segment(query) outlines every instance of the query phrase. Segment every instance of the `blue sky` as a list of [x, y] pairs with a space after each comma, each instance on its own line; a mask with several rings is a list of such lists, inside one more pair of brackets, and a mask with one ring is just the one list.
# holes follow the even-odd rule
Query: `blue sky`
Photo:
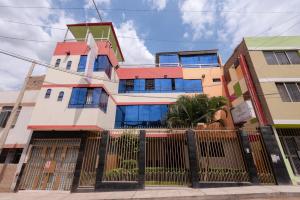
[[[150, 0], [95, 0], [104, 20], [113, 22], [118, 36], [126, 36], [119, 39], [122, 50], [127, 64], [147, 64], [154, 63], [154, 56], [156, 52], [185, 50], [218, 49], [225, 62], [242, 38], [248, 36], [287, 35], [300, 35], [300, 0], [290, 0], [284, 3], [280, 0]], [[28, 23], [38, 25], [45, 25], [60, 28], [66, 28], [65, 24], [89, 21], [90, 22], [99, 22], [91, 0], [14, 0], [2, 0], [0, 4], [0, 36], [1, 48], [10, 51], [43, 61], [49, 62], [57, 41], [62, 41], [65, 32], [61, 30], [19, 24], [14, 22]], [[30, 64], [4, 55], [0, 55], [0, 90], [14, 90], [19, 88]], [[49, 9], [41, 8], [37, 9], [29, 8], [31, 6], [73, 8], [87, 8], [85, 9]], [[36, 74], [44, 73], [45, 69], [40, 67], [35, 70]], [[26, 41], [1, 38], [1, 36], [20, 38]], [[2, 5], [24, 6], [24, 8], [1, 7]], [[27, 42], [28, 39], [53, 42]], [[137, 38], [132, 39], [127, 37]]]

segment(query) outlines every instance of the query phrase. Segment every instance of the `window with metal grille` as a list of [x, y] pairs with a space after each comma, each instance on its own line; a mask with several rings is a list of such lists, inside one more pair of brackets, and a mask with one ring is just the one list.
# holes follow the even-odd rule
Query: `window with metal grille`
[[126, 80], [125, 83], [125, 90], [128, 91], [133, 91], [134, 89], [134, 80], [132, 79], [128, 79], [130, 80]]
[[276, 83], [276, 86], [278, 90], [280, 96], [283, 102], [300, 102], [300, 83], [292, 82], [287, 82], [285, 83]]
[[154, 79], [146, 79], [145, 82], [145, 89], [148, 90], [154, 90], [155, 88], [155, 83]]
[[57, 59], [55, 65], [55, 67], [59, 67], [61, 60], [62, 59]]
[[279, 65], [296, 64], [300, 64], [300, 56], [298, 51], [264, 51], [263, 53], [266, 60], [267, 64], [272, 65]]
[[71, 69], [72, 61], [68, 61], [67, 64], [66, 69], [69, 70]]

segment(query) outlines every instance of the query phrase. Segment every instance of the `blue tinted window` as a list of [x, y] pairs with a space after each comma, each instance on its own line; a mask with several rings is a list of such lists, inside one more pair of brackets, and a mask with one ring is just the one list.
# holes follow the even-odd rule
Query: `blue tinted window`
[[126, 91], [126, 80], [121, 80], [119, 81], [119, 85], [118, 92], [121, 93], [125, 93]]
[[184, 83], [183, 79], [175, 79], [175, 88], [176, 92], [182, 92], [184, 90], [184, 86], [183, 81]]
[[134, 79], [134, 91], [138, 91], [137, 92], [141, 91], [145, 91], [145, 79]]
[[80, 72], [84, 72], [85, 70], [87, 60], [87, 56], [85, 55], [81, 55], [77, 71]]
[[111, 75], [111, 72], [112, 66], [107, 56], [105, 55], [99, 55], [96, 59], [94, 63], [94, 70], [95, 72], [100, 71], [105, 71], [105, 72], [110, 79]]
[[200, 80], [184, 80], [184, 91], [187, 92], [202, 92], [202, 81]]
[[172, 79], [160, 79], [161, 81], [161, 91], [172, 91]]
[[67, 64], [66, 69], [69, 70], [71, 69], [72, 61], [68, 61]]
[[179, 62], [179, 58], [177, 54], [165, 54], [163, 55], [159, 55], [159, 62], [160, 66], [173, 66], [178, 64]]
[[135, 105], [133, 106], [117, 106], [117, 111], [116, 116], [115, 127], [119, 128], [122, 127], [130, 126], [139, 127], [148, 127], [161, 126], [165, 125], [166, 113], [167, 115], [168, 110], [168, 106], [166, 105]]
[[98, 107], [105, 112], [106, 112], [106, 109], [109, 95], [101, 88], [73, 88], [69, 104], [69, 108], [94, 108]]
[[217, 54], [205, 54], [207, 55], [203, 55], [181, 56], [181, 63], [183, 66], [184, 67], [188, 67], [192, 68], [203, 67], [214, 66], [218, 66], [218, 59]]

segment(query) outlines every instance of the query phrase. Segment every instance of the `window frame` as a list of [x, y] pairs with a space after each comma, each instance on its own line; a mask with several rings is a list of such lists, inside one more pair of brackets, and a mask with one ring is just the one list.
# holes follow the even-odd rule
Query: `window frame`
[[66, 68], [68, 70], [70, 70], [72, 66], [72, 61], [70, 59], [67, 63]]
[[44, 98], [47, 99], [49, 99], [51, 95], [52, 91], [51, 87], [50, 89], [49, 87], [46, 91]]
[[[287, 83], [296, 85], [297, 90], [298, 88], [298, 92], [299, 94], [297, 95], [300, 95], [300, 82], [276, 82], [275, 85], [276, 83], [277, 90], [279, 95], [280, 95], [282, 102], [300, 102], [300, 99], [296, 101], [295, 100], [290, 93], [290, 92], [286, 84], [287, 84]], [[283, 98], [283, 94], [280, 94], [280, 92], [278, 88], [278, 85], [281, 84], [284, 86], [285, 91], [288, 96], [289, 101], [285, 101]]]
[[57, 101], [62, 101], [64, 96], [64, 91], [60, 91], [58, 95]]
[[59, 57], [57, 60], [56, 58], [55, 66], [56, 68], [59, 67], [60, 63], [61, 63], [61, 59]]

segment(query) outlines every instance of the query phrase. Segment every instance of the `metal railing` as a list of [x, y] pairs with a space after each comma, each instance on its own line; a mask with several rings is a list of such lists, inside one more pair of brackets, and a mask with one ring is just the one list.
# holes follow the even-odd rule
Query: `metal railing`
[[118, 181], [119, 182], [138, 182], [138, 163], [139, 131], [132, 129], [127, 130], [114, 130], [109, 132], [107, 152], [105, 158], [106, 159], [104, 172], [102, 179], [103, 182], [113, 181], [114, 182]]
[[101, 139], [101, 133], [103, 132], [93, 132], [95, 133], [90, 133], [87, 139], [85, 146], [83, 161], [80, 176], [79, 186], [82, 187], [92, 187], [95, 185], [96, 177], [96, 172], [98, 165], [99, 155], [98, 157]]
[[264, 145], [262, 137], [260, 132], [255, 130], [247, 130], [248, 139], [250, 144], [252, 154], [257, 171], [260, 182], [266, 184], [275, 184], [275, 179], [273, 175], [271, 166], [267, 153], [266, 149]]
[[235, 130], [195, 130], [196, 147], [197, 157], [199, 169], [199, 182], [244, 182], [248, 181], [248, 175], [243, 159], [241, 148], [239, 143], [238, 132]]
[[25, 167], [23, 175], [21, 179], [20, 185], [20, 189], [35, 190], [70, 190], [71, 185], [76, 164], [79, 150], [80, 143], [80, 139], [34, 139], [30, 147], [28, 154], [28, 161]]
[[189, 185], [189, 174], [188, 157], [186, 136], [184, 130], [172, 131], [146, 130], [146, 159], [145, 180], [147, 185]]

